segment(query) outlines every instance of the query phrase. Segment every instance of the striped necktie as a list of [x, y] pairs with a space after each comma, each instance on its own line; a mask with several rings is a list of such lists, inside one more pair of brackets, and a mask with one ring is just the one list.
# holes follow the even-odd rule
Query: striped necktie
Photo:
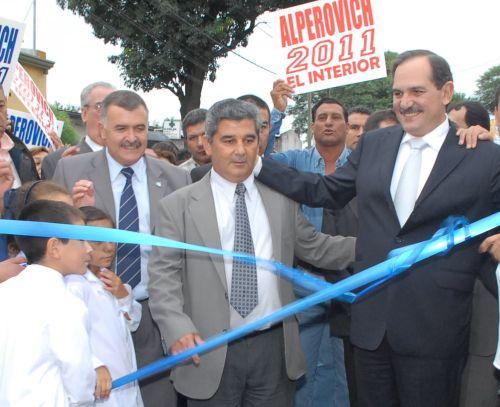
[[[116, 268], [117, 274], [121, 279], [123, 283], [127, 283], [133, 288], [141, 281], [141, 258], [139, 245], [135, 244], [119, 244], [117, 251], [117, 264]], [[133, 168], [127, 167], [121, 170], [121, 174], [125, 175], [126, 182], [121, 195], [119, 214], [119, 229], [137, 232], [139, 231], [139, 220], [137, 203], [132, 185], [132, 177], [134, 173]]]

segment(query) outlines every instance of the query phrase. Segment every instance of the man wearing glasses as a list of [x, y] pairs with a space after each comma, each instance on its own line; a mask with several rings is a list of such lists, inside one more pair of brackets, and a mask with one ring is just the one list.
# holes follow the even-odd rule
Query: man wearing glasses
[[46, 156], [42, 163], [42, 178], [47, 179], [52, 179], [56, 167], [58, 162], [61, 158], [73, 155], [99, 151], [103, 148], [104, 143], [101, 137], [100, 131], [98, 126], [100, 110], [102, 102], [106, 96], [116, 89], [111, 84], [104, 82], [96, 82], [87, 86], [82, 90], [81, 97], [81, 114], [82, 120], [85, 124], [86, 128], [86, 135], [77, 146], [60, 148]]

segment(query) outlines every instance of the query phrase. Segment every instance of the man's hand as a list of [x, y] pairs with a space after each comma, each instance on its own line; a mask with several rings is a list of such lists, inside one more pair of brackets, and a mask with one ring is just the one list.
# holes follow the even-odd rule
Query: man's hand
[[285, 112], [288, 103], [288, 99], [291, 99], [294, 92], [292, 87], [283, 80], [279, 79], [273, 82], [273, 88], [269, 95], [271, 95], [274, 107], [279, 111], [283, 113]]
[[61, 140], [57, 134], [53, 129], [49, 134], [48, 134], [53, 146], [54, 150], [56, 150], [64, 146]]
[[479, 248], [479, 253], [484, 253], [489, 252], [491, 256], [496, 260], [494, 261], [500, 262], [500, 234], [496, 234], [485, 239], [481, 244]]
[[457, 130], [457, 135], [459, 138], [459, 145], [466, 144], [466, 148], [476, 148], [478, 140], [492, 140], [492, 136], [489, 131], [478, 125], [475, 125], [465, 129], [462, 128]]
[[119, 276], [111, 271], [106, 269], [102, 269], [99, 274], [99, 279], [105, 284], [104, 289], [109, 292], [115, 297], [119, 299], [127, 297], [129, 293], [122, 282]]
[[96, 373], [96, 385], [94, 394], [96, 399], [105, 399], [109, 397], [111, 390], [112, 383], [112, 379], [108, 369], [106, 366], [101, 366], [95, 369]]
[[[195, 346], [203, 344], [204, 342], [198, 334], [194, 333], [190, 333], [182, 337], [174, 343], [170, 349], [170, 354], [175, 355]], [[192, 357], [193, 362], [198, 366], [200, 362], [200, 358], [197, 354]]]
[[0, 262], [0, 283], [1, 283], [19, 274], [25, 268], [24, 263], [26, 263], [26, 258], [22, 257], [11, 258]]
[[94, 193], [93, 182], [88, 180], [79, 180], [74, 184], [72, 191], [72, 196], [73, 202], [75, 207], [79, 208], [85, 206], [95, 206], [95, 197]]
[[70, 157], [68, 156], [73, 156], [79, 153], [80, 149], [78, 146], [72, 146], [68, 148], [62, 153], [61, 158]]

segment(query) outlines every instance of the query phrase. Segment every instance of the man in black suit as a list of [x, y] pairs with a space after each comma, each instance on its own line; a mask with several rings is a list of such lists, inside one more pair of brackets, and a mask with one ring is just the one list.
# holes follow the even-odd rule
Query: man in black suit
[[[271, 160], [258, 161], [255, 171], [260, 172], [259, 180], [303, 204], [333, 208], [342, 207], [356, 195], [358, 199], [359, 226], [355, 270], [360, 271], [384, 260], [390, 251], [431, 237], [449, 215], [464, 215], [472, 222], [500, 209], [500, 148], [489, 142], [479, 143], [475, 149], [468, 149], [458, 144], [455, 126], [447, 121], [446, 108], [453, 96], [453, 80], [449, 66], [443, 58], [429, 51], [419, 50], [403, 52], [393, 64], [393, 106], [401, 125], [373, 131], [365, 135], [345, 165], [329, 176], [297, 172]], [[478, 241], [473, 242], [453, 249], [449, 254], [417, 264], [405, 273], [362, 298], [352, 306], [351, 340], [354, 345], [359, 402], [359, 406], [457, 406], [462, 372], [467, 354], [470, 324], [472, 292], [479, 269], [489, 278], [493, 277], [493, 265], [485, 266], [489, 259], [478, 254]]]
[[86, 135], [81, 140], [78, 145], [71, 147], [62, 147], [51, 153], [44, 158], [42, 164], [42, 178], [51, 180], [53, 176], [58, 162], [62, 158], [77, 154], [81, 154], [99, 151], [103, 148], [104, 142], [101, 136], [99, 127], [100, 111], [102, 103], [105, 97], [114, 91], [115, 89], [112, 85], [106, 82], [96, 82], [86, 86], [81, 93], [81, 118], [86, 127]]

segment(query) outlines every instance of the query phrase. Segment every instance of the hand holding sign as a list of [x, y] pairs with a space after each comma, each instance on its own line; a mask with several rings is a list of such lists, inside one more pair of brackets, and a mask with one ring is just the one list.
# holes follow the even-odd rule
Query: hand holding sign
[[273, 82], [273, 88], [270, 94], [272, 98], [273, 104], [276, 109], [281, 112], [284, 113], [287, 107], [288, 99], [292, 99], [293, 93], [294, 93], [293, 88], [289, 85], [282, 79], [279, 79]]
[[79, 208], [85, 206], [95, 206], [95, 199], [93, 186], [93, 182], [88, 180], [79, 180], [74, 184], [72, 191], [72, 197], [74, 206]]

